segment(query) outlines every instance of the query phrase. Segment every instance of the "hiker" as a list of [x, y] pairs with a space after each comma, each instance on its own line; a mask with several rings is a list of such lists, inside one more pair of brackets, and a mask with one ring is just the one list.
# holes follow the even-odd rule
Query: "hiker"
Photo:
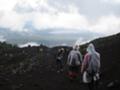
[[57, 70], [58, 73], [63, 71], [63, 65], [64, 53], [64, 51], [65, 53], [64, 48], [62, 48], [58, 50], [57, 56], [56, 60]]
[[84, 57], [84, 59], [82, 63], [81, 70], [81, 74], [83, 74], [83, 83], [84, 83], [88, 84], [89, 90], [96, 90], [97, 88], [97, 84], [99, 79], [100, 79], [99, 75], [100, 69], [100, 55], [95, 49], [94, 45], [92, 43], [90, 44], [89, 44], [86, 51], [87, 51], [87, 52]]
[[69, 80], [73, 80], [72, 81], [77, 79], [79, 75], [81, 62], [82, 62], [82, 56], [79, 50], [79, 45], [74, 45], [72, 50], [70, 52], [68, 56], [67, 62], [68, 68], [69, 69], [68, 72], [68, 77], [71, 79]]

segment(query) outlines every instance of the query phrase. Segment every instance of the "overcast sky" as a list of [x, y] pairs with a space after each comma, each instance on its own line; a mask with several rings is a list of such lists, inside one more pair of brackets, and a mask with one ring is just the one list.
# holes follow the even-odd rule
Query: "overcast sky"
[[[80, 38], [86, 38], [86, 36], [90, 34], [88, 33], [90, 32], [97, 33], [98, 33], [102, 36], [111, 35], [120, 32], [120, 0], [0, 0], [0, 28], [6, 28], [10, 30], [11, 32], [24, 33], [28, 33], [28, 35], [31, 34], [31, 31], [34, 32], [34, 30], [38, 32], [42, 32], [46, 30], [52, 35], [68, 34], [72, 34], [72, 33], [76, 34], [84, 32], [88, 32], [83, 34], [86, 34], [85, 37], [83, 36]], [[0, 41], [5, 41], [6, 39], [7, 38], [3, 35], [5, 34], [0, 34]], [[98, 34], [97, 34], [93, 36], [98, 38]], [[92, 39], [94, 37], [89, 37], [89, 39]], [[80, 39], [80, 40], [84, 40], [85, 39]]]

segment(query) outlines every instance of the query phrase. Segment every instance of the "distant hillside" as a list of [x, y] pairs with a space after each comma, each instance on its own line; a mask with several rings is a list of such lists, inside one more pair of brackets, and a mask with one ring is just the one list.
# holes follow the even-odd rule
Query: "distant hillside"
[[119, 71], [120, 67], [120, 33], [118, 34], [104, 38], [98, 39], [93, 41], [94, 44], [96, 45], [97, 49], [101, 54], [102, 71], [106, 76], [106, 80], [107, 78], [110, 79], [119, 79], [120, 81], [120, 69]]
[[84, 52], [85, 52], [85, 48], [86, 48], [89, 43], [94, 43], [92, 44], [94, 44], [96, 48], [101, 49], [99, 48], [103, 49], [104, 47], [108, 47], [113, 46], [113, 48], [115, 44], [117, 47], [118, 47], [120, 43], [120, 33], [113, 35], [101, 38], [96, 39], [92, 41], [90, 41], [90, 42], [85, 44], [81, 46], [81, 50]]

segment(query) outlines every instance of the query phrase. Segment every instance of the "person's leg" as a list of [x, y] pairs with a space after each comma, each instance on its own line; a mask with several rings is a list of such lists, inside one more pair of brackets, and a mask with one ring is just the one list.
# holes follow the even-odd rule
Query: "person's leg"
[[80, 71], [79, 67], [80, 68], [79, 66], [75, 66], [74, 69], [74, 78], [77, 80], [79, 80], [79, 77], [80, 73], [79, 75]]
[[63, 63], [61, 59], [60, 64], [60, 71], [63, 71]]
[[93, 87], [92, 83], [88, 83], [88, 86], [89, 90], [93, 90]]
[[89, 90], [94, 90], [95, 86], [94, 88], [94, 81], [92, 77], [90, 84], [89, 82], [88, 84]]
[[94, 84], [95, 90], [98, 90], [99, 84], [99, 80], [95, 81]]
[[73, 66], [69, 66], [69, 68], [68, 75], [70, 80], [73, 80], [74, 79], [73, 74]]
[[87, 84], [89, 85], [88, 86], [89, 90], [94, 90], [94, 83], [92, 82]]
[[99, 74], [97, 74], [93, 77], [95, 78], [94, 81], [94, 86], [95, 90], [98, 90], [99, 86], [100, 79]]
[[57, 68], [57, 72], [60, 72], [60, 61], [58, 59], [56, 62]]

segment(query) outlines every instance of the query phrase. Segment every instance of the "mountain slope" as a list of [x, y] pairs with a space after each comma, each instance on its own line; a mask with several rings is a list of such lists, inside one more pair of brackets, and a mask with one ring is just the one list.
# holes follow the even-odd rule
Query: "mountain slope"
[[[82, 84], [79, 82], [70, 82], [68, 78], [66, 76], [66, 72], [67, 68], [66, 63], [64, 66], [64, 72], [62, 73], [57, 73], [56, 70], [56, 61], [55, 63], [56, 58], [56, 56], [55, 58], [58, 49], [60, 48], [64, 48], [66, 52], [65, 59], [64, 63], [66, 62], [67, 56], [69, 52], [71, 49], [70, 47], [61, 47], [63, 46], [50, 48], [42, 45], [38, 47], [30, 47], [23, 48], [13, 47], [6, 44], [1, 43], [0, 46], [0, 89], [3, 90], [13, 90], [38, 90], [63, 90], [87, 90], [87, 87]], [[120, 65], [120, 57], [119, 53], [120, 49], [120, 33], [115, 35], [103, 38], [98, 39], [91, 41], [95, 46], [98, 52], [100, 52], [101, 56], [101, 83], [99, 87], [100, 90], [106, 90], [106, 85], [110, 82], [115, 80], [120, 81], [120, 69], [119, 71]], [[84, 55], [86, 47], [88, 44], [88, 43], [80, 47], [83, 55]], [[118, 86], [117, 90], [119, 88]]]

